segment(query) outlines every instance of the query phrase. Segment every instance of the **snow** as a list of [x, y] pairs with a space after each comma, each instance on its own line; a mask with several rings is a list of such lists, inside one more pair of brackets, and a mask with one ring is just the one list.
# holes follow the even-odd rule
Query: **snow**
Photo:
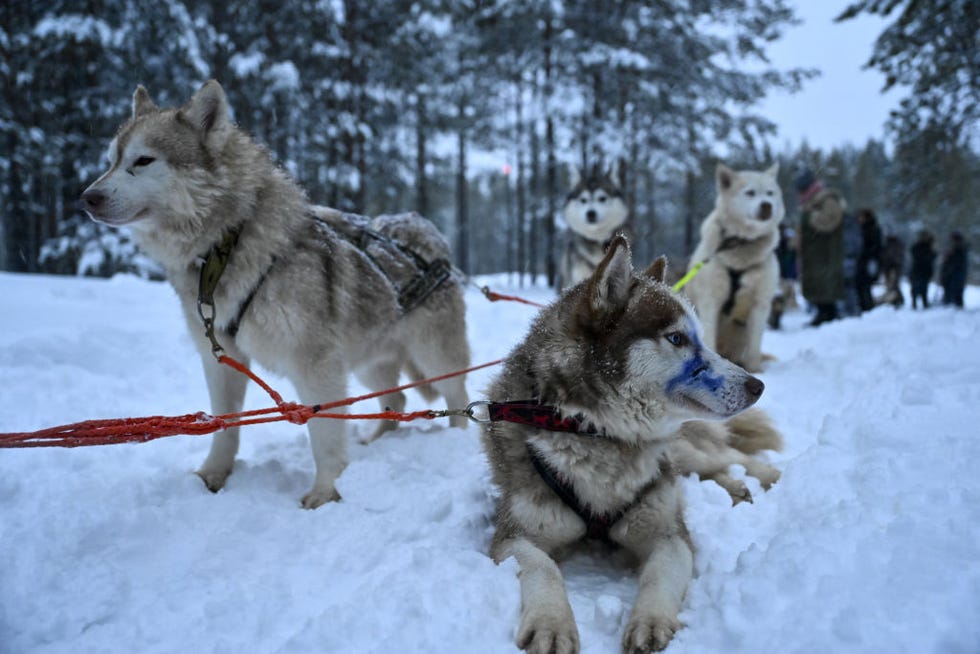
[[[514, 561], [495, 566], [486, 556], [494, 497], [475, 425], [463, 430], [428, 421], [410, 424], [366, 447], [357, 442], [371, 427], [358, 424], [351, 436], [351, 464], [338, 482], [344, 501], [304, 512], [297, 503], [313, 479], [305, 429], [285, 423], [245, 429], [238, 462], [225, 490], [211, 495], [192, 472], [205, 457], [207, 440], [186, 435], [138, 445], [0, 451], [0, 650], [6, 654], [80, 652], [512, 652], [520, 601]], [[777, 357], [762, 376], [768, 387], [760, 403], [786, 435], [787, 451], [769, 456], [784, 475], [768, 494], [747, 478], [756, 502], [733, 507], [718, 486], [686, 478], [687, 519], [696, 548], [696, 572], [680, 617], [685, 624], [667, 652], [800, 652], [977, 653], [980, 645], [980, 483], [973, 467], [980, 458], [980, 289], [970, 288], [967, 310], [886, 308], [816, 329], [803, 327], [804, 313], [788, 314], [783, 332], [767, 332], [763, 348]], [[170, 286], [126, 276], [105, 280], [0, 274], [0, 432], [29, 430], [91, 418], [187, 413], [208, 408], [202, 375]], [[593, 545], [562, 564], [585, 653], [615, 652], [637, 587], [631, 568]], [[518, 303], [487, 303], [475, 288], [466, 294], [474, 363], [503, 357], [520, 339], [536, 310]], [[546, 288], [521, 289], [497, 277], [484, 281], [500, 292], [548, 301]], [[472, 374], [467, 385], [477, 399], [495, 371]], [[255, 386], [246, 399], [251, 409], [270, 405]], [[285, 379], [265, 376], [288, 397], [294, 392]], [[409, 409], [425, 406], [413, 393]]]

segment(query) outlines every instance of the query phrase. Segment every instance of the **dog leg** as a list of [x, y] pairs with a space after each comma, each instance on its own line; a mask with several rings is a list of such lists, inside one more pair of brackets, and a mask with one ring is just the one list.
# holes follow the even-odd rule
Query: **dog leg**
[[[242, 407], [248, 381], [246, 376], [219, 362], [211, 355], [210, 350], [202, 353], [202, 362], [211, 401], [211, 410], [214, 415], [238, 412]], [[213, 492], [219, 491], [224, 485], [233, 468], [234, 462], [239, 446], [239, 427], [232, 427], [214, 434], [208, 456], [196, 473], [202, 479], [209, 490]], [[225, 337], [227, 354], [248, 366], [248, 359], [239, 351], [231, 345], [231, 339]]]
[[[453, 335], [445, 335], [440, 342], [420, 343], [411, 354], [415, 366], [428, 378], [467, 368], [470, 360], [468, 343], [466, 341], [465, 330], [461, 329]], [[465, 376], [459, 376], [433, 383], [437, 392], [445, 398], [448, 409], [465, 409], [469, 401], [465, 383]], [[452, 416], [449, 423], [453, 427], [463, 428], [467, 426], [467, 418], [463, 416]]]
[[[343, 420], [333, 419], [313, 419], [308, 422], [310, 442], [316, 469], [315, 480], [312, 489], [301, 498], [303, 508], [314, 509], [328, 502], [340, 500], [340, 496], [335, 487], [335, 482], [347, 464], [346, 424]], [[332, 399], [345, 397], [347, 393], [346, 372], [340, 363], [332, 365], [310, 365], [302, 383], [297, 385], [302, 402], [308, 405]], [[338, 407], [330, 411], [337, 413], [347, 413], [346, 407]], [[334, 370], [333, 374], [322, 372]]]
[[[371, 365], [368, 369], [357, 370], [356, 375], [359, 380], [372, 391], [379, 391], [398, 386], [400, 367], [398, 361], [386, 361]], [[379, 397], [379, 401], [382, 411], [387, 410], [398, 412], [403, 412], [406, 404], [406, 396], [401, 391]], [[396, 430], [399, 425], [398, 421], [382, 420], [371, 436], [361, 441], [365, 444], [372, 442], [388, 431]]]
[[622, 644], [624, 653], [658, 651], [664, 649], [682, 625], [677, 618], [685, 594], [693, 574], [693, 552], [688, 540], [681, 533], [667, 535], [659, 534], [654, 536], [640, 574], [638, 596], [623, 636]]
[[699, 478], [703, 481], [712, 481], [723, 488], [730, 496], [732, 501], [732, 505], [735, 506], [744, 501], [752, 503], [753, 499], [751, 493], [743, 481], [730, 476], [727, 472], [717, 472], [709, 475], [700, 475]]
[[532, 654], [577, 654], [580, 648], [578, 632], [559, 568], [554, 560], [544, 551], [525, 538], [517, 538], [496, 543], [490, 552], [495, 561], [499, 562], [511, 556], [515, 557], [520, 568], [519, 575], [522, 599], [522, 613], [516, 639], [517, 646]]
[[745, 330], [746, 334], [744, 355], [742, 365], [748, 372], [760, 372], [762, 368], [762, 361], [761, 344], [769, 309], [763, 302], [753, 307], [747, 316]]

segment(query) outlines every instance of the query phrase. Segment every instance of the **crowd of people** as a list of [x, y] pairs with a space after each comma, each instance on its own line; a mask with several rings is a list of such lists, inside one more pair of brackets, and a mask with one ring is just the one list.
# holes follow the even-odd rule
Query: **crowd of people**
[[[894, 234], [884, 235], [873, 210], [867, 207], [850, 212], [840, 191], [827, 187], [810, 169], [801, 169], [793, 180], [800, 207], [800, 216], [795, 230], [788, 225], [782, 225], [776, 254], [779, 262], [781, 280], [780, 307], [788, 308], [795, 297], [795, 283], [799, 279], [802, 294], [815, 314], [809, 325], [815, 326], [846, 316], [858, 315], [882, 304], [900, 307], [906, 302], [900, 284], [906, 266], [905, 245], [900, 237]], [[936, 276], [936, 262], [940, 255], [933, 232], [923, 228], [908, 251], [910, 262], [908, 270], [912, 309], [929, 307], [929, 285]], [[961, 232], [952, 230], [940, 260], [937, 281], [943, 290], [942, 304], [962, 307], [968, 268], [967, 242]], [[876, 298], [871, 290], [880, 279], [884, 285], [884, 293]], [[779, 315], [775, 313], [769, 325], [779, 328]]]

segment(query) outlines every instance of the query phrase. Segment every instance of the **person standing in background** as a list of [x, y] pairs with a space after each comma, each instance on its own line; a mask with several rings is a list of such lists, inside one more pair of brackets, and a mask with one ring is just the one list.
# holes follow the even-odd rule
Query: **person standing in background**
[[875, 214], [871, 208], [863, 208], [857, 212], [857, 217], [861, 230], [862, 240], [861, 249], [857, 259], [857, 268], [855, 278], [855, 283], [860, 311], [870, 311], [875, 305], [872, 293], [872, 287], [879, 275], [879, 264], [882, 253], [882, 234]]
[[967, 245], [961, 232], [953, 231], [950, 235], [949, 249], [945, 252], [941, 265], [939, 279], [943, 289], [943, 305], [951, 304], [957, 307], [963, 308], [963, 296], [966, 283], [968, 266]]
[[934, 263], [937, 255], [934, 245], [934, 235], [929, 231], [924, 229], [919, 232], [917, 240], [910, 248], [911, 266], [909, 275], [910, 279], [912, 298], [912, 308], [917, 309], [917, 299], [921, 299], [924, 310], [929, 307], [928, 298], [928, 287], [934, 273]]
[[862, 247], [862, 232], [857, 217], [850, 212], [845, 211], [843, 217], [844, 258], [843, 262], [844, 270], [844, 291], [843, 316], [855, 316], [860, 315], [861, 311], [859, 304], [857, 286], [858, 264]]
[[826, 188], [810, 169], [804, 168], [794, 180], [794, 186], [798, 194], [801, 213], [799, 225], [800, 245], [799, 251], [801, 284], [803, 296], [816, 307], [816, 315], [809, 325], [816, 326], [838, 318], [837, 302], [844, 298], [844, 251], [843, 218], [846, 203], [838, 190]]

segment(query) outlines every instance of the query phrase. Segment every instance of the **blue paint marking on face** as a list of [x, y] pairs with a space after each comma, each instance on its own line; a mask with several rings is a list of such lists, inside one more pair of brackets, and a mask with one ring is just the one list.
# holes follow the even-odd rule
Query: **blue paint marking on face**
[[681, 371], [667, 382], [666, 389], [667, 393], [672, 393], [679, 386], [690, 388], [703, 388], [713, 393], [719, 390], [725, 384], [723, 375], [710, 375], [710, 367], [702, 357], [703, 346], [692, 329], [688, 334], [693, 351], [691, 357], [686, 360]]

